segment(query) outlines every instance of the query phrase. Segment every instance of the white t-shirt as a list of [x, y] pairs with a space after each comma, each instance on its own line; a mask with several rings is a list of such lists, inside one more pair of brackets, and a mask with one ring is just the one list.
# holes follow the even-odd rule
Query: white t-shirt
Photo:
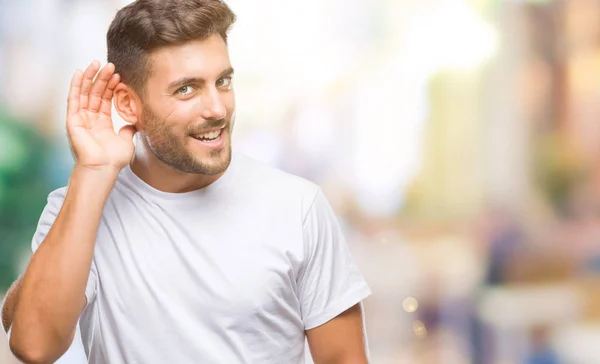
[[[333, 211], [318, 186], [304, 179], [291, 175], [235, 152], [231, 165], [220, 179], [205, 188], [187, 193], [167, 193], [154, 189], [136, 176], [128, 166], [122, 170], [107, 201], [99, 227], [92, 266], [85, 294], [89, 301], [80, 318], [83, 344], [90, 364], [237, 363], [304, 363], [306, 330], [320, 326], [370, 295], [370, 290], [354, 262]], [[50, 194], [32, 243], [34, 252], [44, 239], [62, 205], [67, 188], [62, 188]]]

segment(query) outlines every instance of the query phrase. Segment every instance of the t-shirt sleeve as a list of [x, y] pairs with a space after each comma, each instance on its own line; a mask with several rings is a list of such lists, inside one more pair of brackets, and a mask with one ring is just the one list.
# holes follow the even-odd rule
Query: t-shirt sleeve
[[303, 223], [303, 234], [305, 250], [305, 261], [299, 275], [298, 282], [298, 292], [301, 308], [303, 322], [306, 330], [317, 327], [329, 321], [369, 296], [372, 293], [355, 263], [334, 212], [321, 190], [319, 189]]
[[[62, 206], [66, 191], [64, 188], [51, 193], [48, 198], [47, 203], [43, 210], [38, 223], [37, 228], [32, 239], [32, 252], [35, 253], [45, 239], [57, 216]], [[93, 262], [91, 268], [86, 287], [85, 293], [88, 305], [94, 300], [96, 292], [96, 283], [97, 277], [95, 265]]]

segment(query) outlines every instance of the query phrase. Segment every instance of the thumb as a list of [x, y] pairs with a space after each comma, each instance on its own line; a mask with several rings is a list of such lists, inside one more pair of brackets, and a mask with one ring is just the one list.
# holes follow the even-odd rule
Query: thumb
[[120, 137], [125, 140], [128, 141], [132, 140], [135, 133], [136, 133], [136, 129], [134, 125], [131, 124], [121, 127], [118, 133], [119, 137]]

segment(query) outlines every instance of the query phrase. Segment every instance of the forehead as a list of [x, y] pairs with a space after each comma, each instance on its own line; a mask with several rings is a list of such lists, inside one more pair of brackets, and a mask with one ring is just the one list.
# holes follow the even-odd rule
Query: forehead
[[231, 66], [227, 45], [220, 35], [215, 34], [203, 40], [196, 40], [180, 44], [163, 47], [152, 52], [150, 56], [151, 66], [152, 70], [150, 80], [163, 84], [184, 77], [196, 77], [208, 79], [217, 76], [226, 69]]

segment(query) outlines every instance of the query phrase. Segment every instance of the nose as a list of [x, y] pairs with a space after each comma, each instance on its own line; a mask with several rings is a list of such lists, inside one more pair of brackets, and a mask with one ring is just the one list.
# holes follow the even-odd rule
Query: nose
[[219, 92], [216, 88], [209, 88], [206, 92], [203, 98], [203, 104], [202, 117], [205, 119], [210, 120], [208, 119], [219, 120], [225, 118], [227, 111], [223, 102], [222, 97]]

